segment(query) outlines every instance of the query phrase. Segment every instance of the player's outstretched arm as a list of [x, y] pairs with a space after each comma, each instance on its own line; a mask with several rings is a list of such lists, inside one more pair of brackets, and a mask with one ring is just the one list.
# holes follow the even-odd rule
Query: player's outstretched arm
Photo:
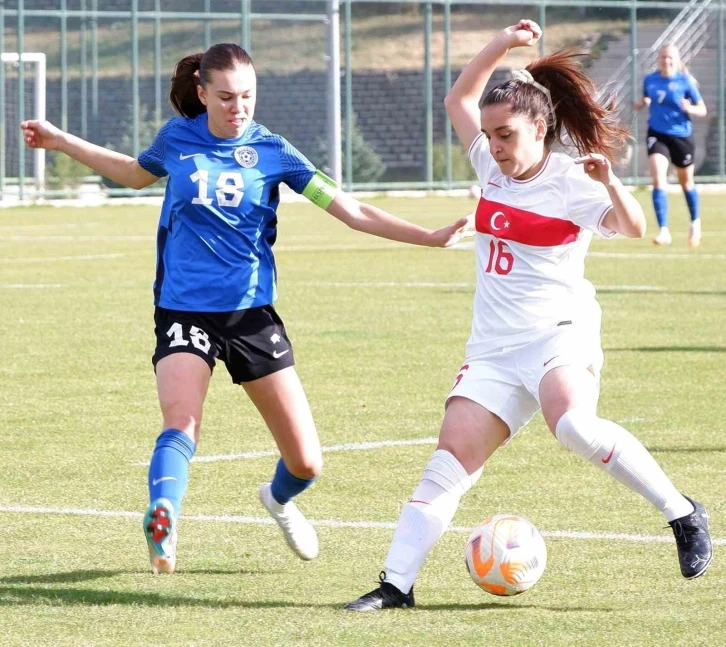
[[542, 30], [534, 21], [520, 20], [517, 24], [506, 28], [489, 43], [464, 69], [446, 96], [445, 103], [447, 113], [462, 144], [468, 149], [481, 130], [479, 103], [487, 83], [497, 66], [501, 64], [509, 50], [518, 47], [534, 45], [542, 35]]
[[438, 247], [448, 247], [458, 243], [461, 239], [473, 234], [472, 227], [472, 217], [468, 216], [460, 219], [448, 226], [435, 231], [424, 228], [395, 216], [379, 208], [361, 202], [346, 193], [339, 192], [326, 208], [327, 212], [353, 229], [391, 240], [423, 246]]
[[30, 148], [42, 148], [50, 150], [58, 150], [92, 169], [96, 172], [122, 185], [135, 189], [140, 189], [155, 183], [159, 178], [142, 168], [134, 158], [105, 148], [94, 144], [61, 130], [49, 122], [40, 120], [29, 120], [21, 123], [25, 141]]
[[630, 238], [642, 238], [646, 231], [646, 221], [643, 210], [637, 200], [625, 187], [612, 171], [611, 163], [606, 157], [600, 154], [591, 153], [574, 159], [577, 164], [583, 164], [585, 171], [591, 179], [601, 183], [605, 186], [612, 202], [613, 206], [603, 219], [602, 223], [605, 228]]

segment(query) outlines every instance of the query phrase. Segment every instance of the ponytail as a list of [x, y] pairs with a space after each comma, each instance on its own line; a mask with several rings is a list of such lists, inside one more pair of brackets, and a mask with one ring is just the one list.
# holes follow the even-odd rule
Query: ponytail
[[205, 105], [199, 100], [197, 86], [200, 82], [199, 74], [203, 53], [199, 52], [182, 58], [177, 64], [172, 78], [169, 99], [174, 109], [180, 116], [193, 118], [207, 111]]
[[626, 140], [631, 137], [629, 131], [618, 123], [613, 98], [598, 99], [595, 87], [578, 59], [585, 55], [570, 49], [565, 49], [538, 59], [526, 67], [536, 83], [549, 90], [549, 96], [534, 84], [519, 80], [508, 81], [491, 90], [482, 101], [481, 106], [497, 103], [508, 103], [513, 113], [526, 115], [532, 120], [543, 117], [547, 120], [548, 128], [545, 142], [549, 146], [556, 142], [564, 145], [563, 138], [568, 137], [581, 155], [593, 152], [600, 153], [612, 160], [625, 148]]

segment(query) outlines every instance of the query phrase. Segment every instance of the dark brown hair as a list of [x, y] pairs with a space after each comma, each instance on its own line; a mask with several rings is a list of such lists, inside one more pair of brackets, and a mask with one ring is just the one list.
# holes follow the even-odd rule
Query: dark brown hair
[[211, 71], [216, 70], [232, 70], [239, 66], [246, 65], [252, 66], [252, 60], [246, 50], [236, 44], [226, 43], [222, 43], [211, 46], [205, 53], [196, 53], [185, 57], [177, 63], [171, 82], [169, 98], [174, 109], [180, 116], [192, 118], [206, 112], [206, 106], [202, 104], [198, 96], [197, 86], [206, 87], [211, 80]]
[[481, 101], [481, 107], [499, 103], [508, 103], [513, 114], [527, 115], [532, 121], [544, 117], [549, 125], [545, 141], [548, 146], [555, 142], [567, 145], [563, 138], [566, 134], [581, 155], [593, 152], [602, 154], [612, 160], [624, 149], [627, 139], [631, 137], [630, 132], [618, 123], [613, 97], [598, 98], [598, 92], [579, 60], [586, 55], [571, 49], [564, 49], [536, 60], [526, 67], [536, 82], [549, 90], [554, 113], [545, 93], [531, 83], [512, 79], [493, 88]]

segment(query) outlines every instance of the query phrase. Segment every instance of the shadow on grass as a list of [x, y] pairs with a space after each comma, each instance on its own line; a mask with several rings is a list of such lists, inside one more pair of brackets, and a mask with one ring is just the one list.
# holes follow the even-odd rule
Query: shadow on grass
[[602, 349], [606, 352], [674, 352], [717, 353], [726, 352], [726, 347], [716, 346], [658, 346], [654, 347], [628, 347], [606, 348]]
[[40, 584], [71, 583], [87, 581], [118, 576], [118, 575], [133, 574], [133, 571], [109, 570], [81, 570], [77, 571], [41, 574], [37, 575], [21, 575], [4, 577], [0, 578], [0, 583], [5, 584]]
[[[242, 608], [260, 609], [267, 608], [329, 609], [343, 611], [344, 602], [336, 603], [307, 603], [279, 600], [275, 601], [243, 600], [233, 598], [217, 599], [168, 595], [159, 593], [108, 591], [78, 588], [49, 589], [44, 587], [25, 586], [0, 586], [0, 606], [36, 606], [40, 604], [75, 606], [99, 606], [124, 605], [162, 607], [197, 607], [215, 609]], [[420, 611], [511, 611], [521, 609], [531, 609], [562, 613], [587, 612], [610, 613], [611, 609], [588, 607], [557, 607], [533, 604], [515, 605], [499, 603], [483, 603], [481, 604], [439, 604], [417, 605], [416, 609]]]
[[300, 603], [289, 601], [264, 601], [242, 600], [233, 598], [217, 599], [168, 595], [160, 593], [126, 592], [122, 591], [104, 591], [80, 588], [70, 588], [50, 589], [42, 587], [16, 587], [0, 586], [0, 606], [20, 606], [25, 605], [34, 606], [46, 604], [72, 606], [98, 606], [121, 605], [163, 607], [197, 607], [215, 609], [242, 608], [342, 608], [343, 604], [307, 603]]
[[470, 604], [456, 604], [452, 603], [446, 604], [417, 604], [415, 608], [422, 611], [464, 611], [468, 610], [477, 611], [505, 611], [509, 612], [524, 609], [533, 609], [558, 613], [587, 612], [611, 613], [612, 609], [607, 608], [566, 606], [558, 607], [534, 604], [509, 604], [492, 602], [494, 603]]
[[[79, 570], [75, 571], [32, 575], [20, 575], [4, 577], [0, 577], [0, 584], [44, 584], [73, 583], [110, 578], [122, 575], [151, 575], [151, 572], [122, 570]], [[264, 571], [237, 569], [233, 570], [211, 569], [185, 569], [177, 572], [176, 579], [185, 575], [195, 575], [199, 574], [210, 575], [228, 575], [232, 576], [251, 575], [260, 575]], [[280, 573], [284, 571], [275, 571], [265, 570], [264, 574]]]

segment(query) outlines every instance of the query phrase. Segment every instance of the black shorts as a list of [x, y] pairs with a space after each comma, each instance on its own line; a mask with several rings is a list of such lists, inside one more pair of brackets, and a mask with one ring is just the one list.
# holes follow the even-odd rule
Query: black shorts
[[692, 137], [678, 137], [657, 132], [649, 128], [647, 135], [647, 148], [649, 156], [657, 153], [669, 157], [674, 166], [682, 168], [688, 167], [694, 163], [695, 144]]
[[154, 317], [157, 343], [152, 362], [155, 368], [159, 360], [169, 355], [182, 352], [195, 354], [205, 360], [212, 371], [218, 358], [224, 362], [235, 384], [255, 380], [294, 365], [293, 349], [282, 321], [272, 305], [230, 312], [212, 313], [179, 311], [156, 307]]

